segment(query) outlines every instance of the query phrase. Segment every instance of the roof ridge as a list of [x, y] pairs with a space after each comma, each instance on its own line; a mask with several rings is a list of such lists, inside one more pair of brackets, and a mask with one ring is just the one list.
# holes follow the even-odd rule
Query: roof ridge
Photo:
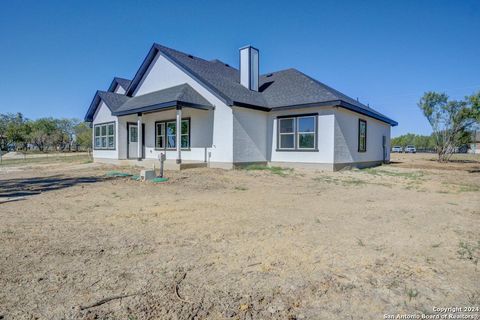
[[189, 83], [185, 83], [180, 85], [179, 84], [179, 88], [181, 86], [182, 87], [179, 93], [177, 94], [176, 99], [176, 100], [180, 101], [184, 96], [187, 92], [185, 91], [189, 91], [191, 87], [187, 84]]
[[171, 50], [189, 57], [192, 58], [198, 59], [203, 61], [212, 63], [212, 62], [203, 58], [196, 56], [193, 55], [182, 51], [165, 46], [155, 42], [154, 45], [157, 49], [161, 50], [164, 49]]
[[102, 94], [110, 95], [114, 95], [125, 96], [124, 94], [117, 93], [109, 91], [97, 90], [97, 93]]
[[114, 79], [124, 80], [127, 81], [131, 81], [131, 80], [126, 78], [114, 76]]
[[289, 70], [299, 71], [296, 69], [291, 67], [289, 68], [283, 69], [276, 71], [267, 72], [263, 74], [260, 75], [260, 77], [266, 77], [267, 75], [280, 73], [282, 72], [291, 71]]

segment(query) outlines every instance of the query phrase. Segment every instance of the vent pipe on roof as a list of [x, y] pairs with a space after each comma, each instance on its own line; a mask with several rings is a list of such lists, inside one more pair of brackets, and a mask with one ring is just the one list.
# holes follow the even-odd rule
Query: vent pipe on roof
[[251, 46], [247, 46], [240, 48], [240, 83], [249, 90], [258, 91], [259, 81], [259, 50]]

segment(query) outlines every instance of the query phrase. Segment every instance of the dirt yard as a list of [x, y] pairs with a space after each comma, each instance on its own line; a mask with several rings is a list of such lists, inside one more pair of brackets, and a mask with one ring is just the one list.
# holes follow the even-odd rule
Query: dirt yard
[[[431, 155], [393, 155], [393, 164], [372, 169], [328, 173], [310, 169], [234, 170], [195, 169], [166, 173], [170, 180], [162, 183], [143, 183], [127, 178], [108, 178], [105, 174], [113, 168], [78, 159], [63, 162], [0, 166], [0, 319], [374, 319], [384, 319], [384, 314], [436, 314], [432, 307], [480, 307], [480, 157], [464, 157], [446, 165], [430, 161]], [[25, 196], [24, 200], [1, 203], [3, 198]]]

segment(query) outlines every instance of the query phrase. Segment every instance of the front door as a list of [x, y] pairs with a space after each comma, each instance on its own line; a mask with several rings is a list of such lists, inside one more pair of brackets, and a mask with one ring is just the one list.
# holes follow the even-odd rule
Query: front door
[[[127, 130], [127, 135], [128, 147], [127, 145], [128, 158], [137, 159], [139, 158], [138, 149], [138, 144], [140, 143], [138, 137], [138, 125], [133, 123], [128, 123]], [[143, 154], [139, 157], [143, 158]], [[143, 150], [143, 145], [142, 148]]]

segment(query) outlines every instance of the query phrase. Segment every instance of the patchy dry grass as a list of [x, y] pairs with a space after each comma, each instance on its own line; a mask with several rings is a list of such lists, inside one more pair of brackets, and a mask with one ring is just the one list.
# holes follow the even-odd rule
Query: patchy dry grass
[[361, 172], [366, 173], [377, 176], [384, 177], [397, 177], [412, 180], [420, 180], [424, 177], [425, 173], [422, 171], [409, 171], [411, 172], [398, 171], [388, 170], [380, 168], [368, 168], [359, 170]]
[[244, 191], [248, 190], [248, 188], [243, 186], [235, 186], [234, 189], [238, 191]]
[[244, 168], [245, 170], [250, 171], [267, 171], [273, 174], [275, 174], [281, 176], [285, 176], [293, 172], [293, 168], [287, 168], [275, 166], [257, 165], [249, 165]]
[[474, 243], [469, 243], [461, 241], [459, 244], [459, 248], [457, 252], [460, 258], [461, 259], [470, 261], [474, 264], [477, 265], [480, 257], [480, 239], [476, 244]]
[[81, 163], [85, 164], [92, 163], [92, 158], [86, 154], [73, 155], [69, 154], [63, 155], [48, 155], [48, 154], [44, 156], [32, 157], [24, 159], [2, 159], [2, 162], [0, 163], [0, 167], [20, 166], [24, 166], [40, 164], [68, 163]]

